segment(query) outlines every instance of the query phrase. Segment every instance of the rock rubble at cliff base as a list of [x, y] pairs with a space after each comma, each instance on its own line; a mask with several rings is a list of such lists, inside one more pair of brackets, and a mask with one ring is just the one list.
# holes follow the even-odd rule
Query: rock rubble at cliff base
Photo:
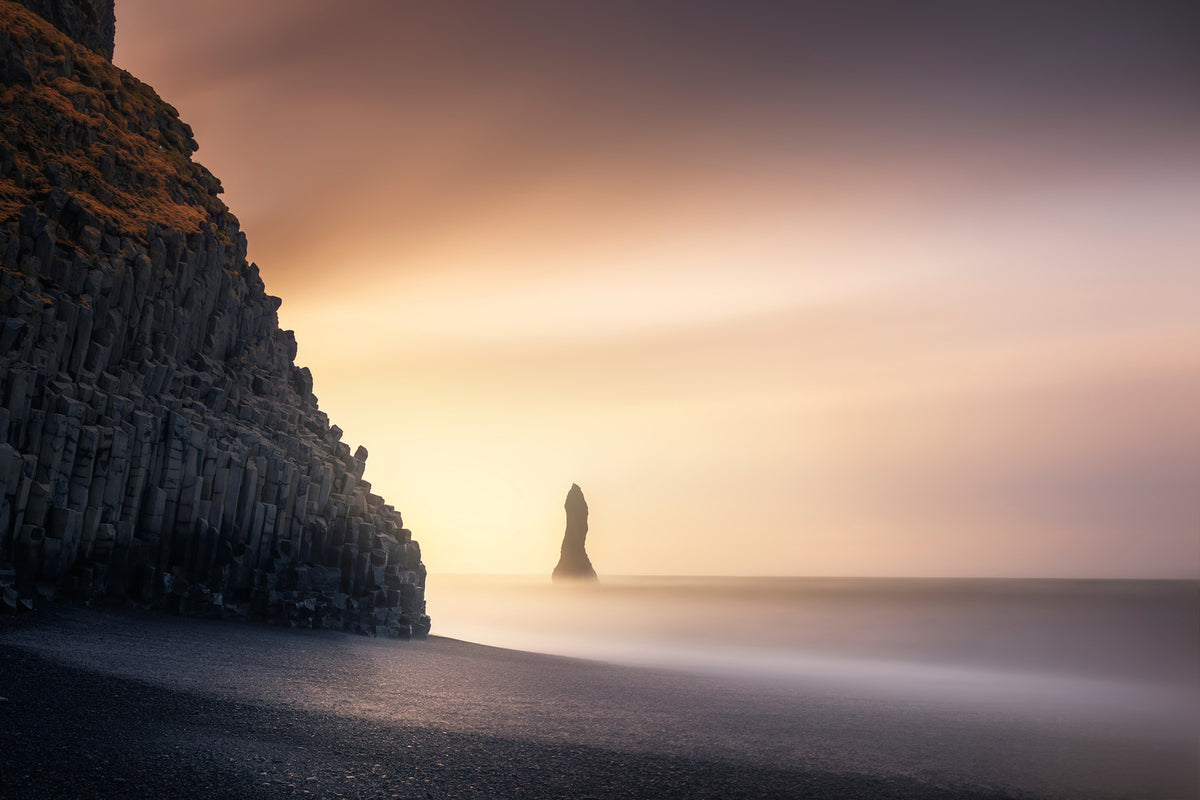
[[366, 448], [352, 452], [317, 404], [308, 370], [295, 366], [295, 337], [278, 327], [278, 299], [267, 295], [235, 219], [217, 198], [220, 183], [191, 159], [191, 132], [153, 91], [14, 3], [0, 2], [0, 275], [0, 609], [29, 608], [38, 598], [126, 602], [185, 614], [246, 617], [396, 637], [423, 636], [428, 631], [420, 550], [398, 513], [364, 481]]

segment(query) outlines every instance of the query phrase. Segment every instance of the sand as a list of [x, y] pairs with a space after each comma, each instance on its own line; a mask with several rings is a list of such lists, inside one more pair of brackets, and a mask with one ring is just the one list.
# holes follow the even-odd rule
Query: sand
[[[424, 642], [390, 642], [325, 631], [302, 631], [111, 610], [56, 609], [32, 623], [6, 624], [0, 633], [0, 798], [110, 797], [727, 798], [990, 798], [1095, 796], [1096, 787], [1070, 769], [1072, 747], [1104, 760], [1102, 739], [1065, 745], [1050, 732], [988, 714], [984, 719], [933, 703], [889, 704], [872, 697], [620, 666], [491, 648], [434, 636]], [[1141, 796], [1170, 798], [1179, 785], [1149, 785], [1163, 769], [1148, 762], [1145, 776], [1131, 776]], [[1102, 778], [1099, 782], [1116, 798], [1129, 789]]]

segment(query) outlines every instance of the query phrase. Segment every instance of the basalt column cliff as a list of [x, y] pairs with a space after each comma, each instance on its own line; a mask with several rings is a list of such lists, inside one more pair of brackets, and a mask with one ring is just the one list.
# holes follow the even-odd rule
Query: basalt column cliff
[[421, 553], [398, 513], [363, 480], [367, 450], [352, 452], [316, 404], [309, 370], [297, 367], [294, 335], [278, 328], [279, 299], [266, 294], [256, 266], [246, 262], [246, 238], [220, 199], [220, 182], [190, 157], [197, 148], [188, 125], [146, 85], [112, 65], [113, 0], [0, 0], [0, 586], [3, 610], [31, 607], [39, 597], [140, 604], [188, 614], [245, 616], [399, 637], [427, 633]]

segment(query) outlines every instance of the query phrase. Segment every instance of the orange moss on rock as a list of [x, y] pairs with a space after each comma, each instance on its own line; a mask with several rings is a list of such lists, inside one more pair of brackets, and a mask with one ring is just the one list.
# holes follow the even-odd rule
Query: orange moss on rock
[[141, 239], [150, 224], [187, 232], [213, 227], [226, 239], [236, 231], [236, 221], [218, 196], [222, 190], [218, 179], [189, 157], [197, 148], [191, 129], [179, 119], [178, 112], [145, 84], [67, 36], [17, 3], [0, 0], [0, 73], [6, 77], [0, 96], [0, 221], [13, 219], [23, 205], [39, 205], [57, 185], [65, 188], [117, 234]]

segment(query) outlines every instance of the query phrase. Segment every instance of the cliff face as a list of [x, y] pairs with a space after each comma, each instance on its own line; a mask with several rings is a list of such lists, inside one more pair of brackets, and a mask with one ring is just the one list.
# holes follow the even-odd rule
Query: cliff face
[[[296, 339], [278, 326], [279, 299], [267, 295], [255, 265], [246, 262], [246, 239], [219, 197], [220, 183], [189, 156], [197, 148], [187, 124], [149, 88], [16, 3], [0, 0], [0, 586], [4, 607], [19, 608], [38, 596], [123, 600], [183, 613], [248, 616], [401, 637], [427, 633], [421, 553], [398, 513], [363, 480], [367, 451], [352, 452], [316, 404], [309, 370], [295, 366]], [[83, 1], [26, 4], [94, 10], [104, 3]]]
[[48, 21], [75, 41], [101, 54], [111, 60], [114, 54], [115, 24], [114, 0], [16, 0]]

